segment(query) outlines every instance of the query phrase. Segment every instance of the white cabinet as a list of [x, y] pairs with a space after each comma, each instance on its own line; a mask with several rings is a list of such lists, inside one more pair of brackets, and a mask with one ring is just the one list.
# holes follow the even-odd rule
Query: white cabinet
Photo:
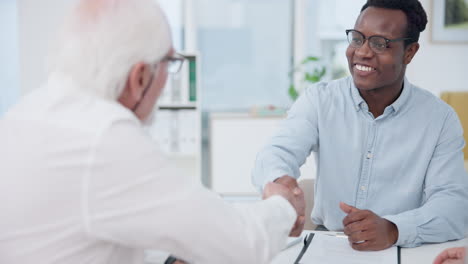
[[[210, 121], [211, 135], [210, 139], [211, 151], [210, 159], [211, 169], [211, 188], [215, 191], [223, 195], [232, 196], [248, 196], [257, 195], [257, 191], [253, 186], [251, 182], [251, 172], [258, 152], [274, 134], [284, 116], [264, 117], [256, 117], [246, 113], [213, 113], [210, 117]], [[302, 178], [315, 178], [315, 162], [312, 155], [301, 169]]]

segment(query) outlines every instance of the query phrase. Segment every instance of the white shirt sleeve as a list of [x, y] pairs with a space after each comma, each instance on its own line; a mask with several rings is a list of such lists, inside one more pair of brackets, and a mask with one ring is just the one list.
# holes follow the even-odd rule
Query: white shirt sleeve
[[158, 151], [138, 123], [130, 121], [120, 121], [115, 123], [102, 134], [97, 137], [95, 145], [91, 147], [89, 169], [84, 173], [82, 198], [85, 224], [89, 235], [108, 241], [135, 248], [163, 250], [191, 263], [268, 263], [284, 246], [289, 232], [296, 218], [296, 213], [288, 201], [281, 197], [275, 196], [263, 201], [251, 204], [234, 205], [226, 202], [217, 195], [201, 186], [199, 179], [194, 179], [180, 173], [178, 169]]

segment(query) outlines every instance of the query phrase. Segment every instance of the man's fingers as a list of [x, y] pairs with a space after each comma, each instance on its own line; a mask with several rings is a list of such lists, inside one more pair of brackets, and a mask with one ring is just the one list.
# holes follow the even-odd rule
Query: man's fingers
[[291, 194], [291, 203], [295, 209], [299, 217], [300, 216], [304, 216], [305, 214], [305, 209], [306, 205], [304, 196], [303, 194], [299, 195], [294, 195], [291, 191], [293, 190], [290, 190]]
[[361, 243], [351, 243], [351, 247], [356, 250], [363, 251], [367, 250], [371, 250], [372, 242], [370, 241], [365, 241]]
[[347, 214], [351, 213], [352, 211], [352, 209], [353, 207], [343, 202], [340, 202], [339, 205], [340, 209]]
[[368, 210], [358, 210], [347, 215], [343, 220], [343, 224], [345, 227], [350, 224], [354, 222], [361, 221], [365, 219], [370, 215]]
[[456, 248], [450, 248], [448, 249], [449, 255], [451, 258], [460, 259], [464, 259], [466, 255], [466, 249], [463, 247], [460, 247]]
[[355, 232], [348, 236], [348, 241], [352, 243], [361, 243], [365, 241], [373, 240], [372, 234], [368, 231], [365, 231], [361, 232]]
[[339, 206], [341, 210], [347, 214], [349, 214], [354, 212], [361, 211], [355, 207], [354, 207], [343, 202], [340, 202]]
[[288, 235], [292, 237], [296, 237], [301, 236], [299, 235], [303, 232], [299, 229], [297, 228], [293, 228], [295, 229], [292, 229], [290, 234]]
[[305, 215], [306, 204], [305, 199], [303, 195], [298, 195], [300, 196], [295, 196], [297, 205], [297, 208], [296, 208], [299, 215]]
[[445, 260], [449, 258], [448, 255], [448, 254], [447, 250], [445, 250], [439, 254], [434, 261], [433, 264], [442, 264]]
[[298, 216], [295, 223], [294, 227], [296, 228], [300, 228], [304, 225], [305, 221], [305, 216]]
[[273, 181], [276, 183], [278, 183], [283, 185], [287, 187], [292, 190], [294, 190], [297, 186], [298, 188], [298, 184], [296, 179], [290, 176], [286, 175], [283, 176]]
[[297, 187], [296, 186], [293, 190], [293, 192], [295, 195], [299, 195], [303, 194], [303, 192], [301, 188]]
[[465, 257], [466, 253], [466, 252], [465, 248], [461, 247], [459, 248], [450, 248], [445, 250], [438, 255], [434, 261], [433, 264], [437, 264], [456, 263], [462, 263], [459, 261], [463, 261]]
[[344, 227], [344, 233], [348, 236], [356, 232], [361, 232], [367, 230], [367, 225], [365, 221], [358, 221], [349, 224]]
[[296, 221], [295, 224], [292, 229], [290, 233], [290, 236], [296, 237], [300, 235], [302, 233], [305, 221], [305, 217], [303, 216], [299, 216]]
[[299, 225], [302, 225], [303, 226], [305, 222], [305, 216], [299, 216], [297, 221]]
[[444, 264], [449, 262], [452, 260], [463, 260], [466, 254], [466, 252], [465, 248], [461, 247], [457, 248], [449, 248], [440, 253], [436, 258], [433, 263], [436, 264]]

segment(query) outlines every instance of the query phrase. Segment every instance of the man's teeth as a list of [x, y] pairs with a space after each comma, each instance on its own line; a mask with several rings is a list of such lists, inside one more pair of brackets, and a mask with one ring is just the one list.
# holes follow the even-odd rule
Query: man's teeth
[[373, 68], [361, 65], [356, 65], [356, 68], [361, 71], [364, 71], [369, 72], [373, 70]]

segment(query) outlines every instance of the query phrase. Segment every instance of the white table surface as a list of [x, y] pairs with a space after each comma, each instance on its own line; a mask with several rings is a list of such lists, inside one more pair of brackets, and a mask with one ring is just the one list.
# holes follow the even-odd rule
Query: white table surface
[[[435, 244], [426, 244], [419, 247], [413, 248], [401, 248], [401, 264], [432, 264], [436, 256], [446, 248], [464, 246], [468, 245], [468, 236], [467, 238], [460, 240], [443, 243]], [[277, 256], [273, 260], [270, 264], [283, 264], [294, 263], [303, 246], [303, 242], [284, 250]], [[303, 231], [303, 237], [307, 234], [311, 232], [320, 233], [325, 233], [318, 231]]]

